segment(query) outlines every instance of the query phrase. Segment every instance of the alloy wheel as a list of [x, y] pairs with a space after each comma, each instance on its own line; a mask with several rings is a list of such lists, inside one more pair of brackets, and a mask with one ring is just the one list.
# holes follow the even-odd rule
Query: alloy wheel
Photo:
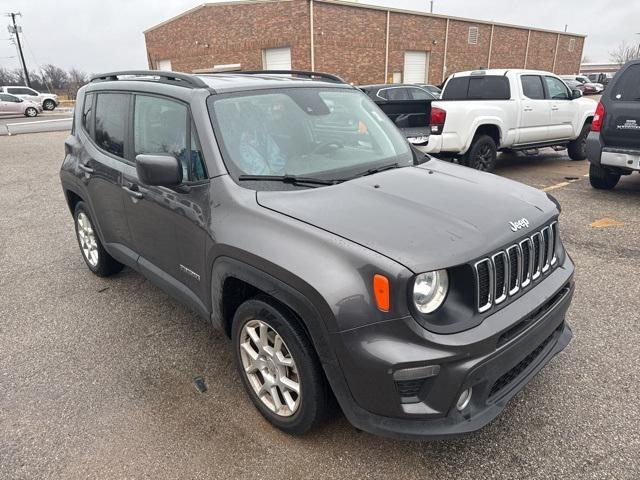
[[28, 108], [26, 112], [27, 116], [30, 117], [35, 117], [37, 114], [37, 110], [36, 112], [35, 108]]
[[294, 415], [301, 405], [301, 387], [298, 369], [290, 351], [282, 338], [275, 329], [263, 321], [254, 319], [247, 322], [242, 328], [239, 345], [243, 370], [254, 392], [265, 406], [272, 412], [280, 416], [287, 417]]
[[485, 144], [481, 146], [476, 156], [475, 168], [482, 171], [487, 171], [492, 161], [493, 154], [492, 150], [490, 146]]
[[94, 231], [88, 216], [84, 212], [80, 212], [77, 216], [77, 231], [81, 249], [85, 258], [91, 267], [95, 267], [98, 265], [99, 255], [97, 243]]

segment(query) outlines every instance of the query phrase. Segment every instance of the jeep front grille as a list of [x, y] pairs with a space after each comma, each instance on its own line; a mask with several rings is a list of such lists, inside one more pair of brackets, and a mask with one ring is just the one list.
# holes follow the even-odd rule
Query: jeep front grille
[[476, 280], [476, 288], [477, 310], [481, 313], [485, 312], [526, 288], [534, 282], [551, 271], [557, 263], [558, 222], [553, 222], [552, 224], [534, 233], [525, 239], [475, 263], [474, 268]]

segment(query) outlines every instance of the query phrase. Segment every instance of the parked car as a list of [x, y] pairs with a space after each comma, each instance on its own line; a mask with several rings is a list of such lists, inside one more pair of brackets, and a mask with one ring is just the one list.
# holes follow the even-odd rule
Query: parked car
[[425, 84], [419, 84], [417, 85], [423, 88], [433, 95], [436, 99], [439, 99], [441, 95], [441, 89], [438, 87], [433, 85]]
[[584, 94], [600, 94], [604, 89], [604, 85], [600, 83], [594, 83], [589, 80], [586, 76], [580, 75], [564, 75], [560, 77], [565, 81], [568, 80], [576, 81], [582, 84], [584, 88], [583, 91]]
[[585, 74], [589, 82], [602, 84], [605, 88], [613, 77], [615, 75], [609, 71], [605, 73], [593, 73]]
[[591, 185], [598, 189], [611, 189], [616, 186], [621, 176], [640, 171], [640, 60], [634, 60], [626, 64], [616, 75], [611, 82], [598, 103], [586, 144], [587, 155], [590, 162], [589, 176]]
[[10, 94], [0, 93], [0, 114], [5, 115], [10, 114], [14, 115], [19, 114], [28, 117], [35, 117], [42, 112], [42, 107], [40, 104], [25, 100]]
[[595, 110], [595, 102], [582, 98], [580, 90], [570, 90], [560, 78], [548, 72], [528, 70], [509, 69], [505, 70], [485, 70], [457, 73], [449, 77], [444, 87], [441, 99], [431, 103], [431, 133], [425, 152], [446, 157], [458, 157], [464, 165], [481, 170], [492, 171], [495, 167], [498, 150], [526, 150], [545, 147], [566, 147], [571, 160], [582, 160], [586, 157], [585, 142]]
[[40, 93], [33, 89], [25, 86], [0, 86], [0, 92], [11, 94], [23, 99], [26, 100], [41, 104], [44, 110], [52, 111], [58, 106], [58, 95], [47, 93]]
[[414, 85], [392, 84], [377, 84], [375, 85], [366, 85], [358, 87], [370, 97], [396, 125], [402, 132], [410, 143], [417, 146], [423, 146], [427, 144], [430, 133], [429, 127], [431, 102], [437, 98], [421, 87]]
[[[99, 277], [115, 274], [125, 265], [134, 268], [230, 336], [237, 371], [251, 400], [269, 422], [289, 433], [302, 434], [326, 416], [335, 397], [351, 424], [368, 432], [402, 438], [435, 438], [471, 432], [489, 423], [547, 362], [569, 343], [572, 333], [564, 318], [574, 292], [574, 266], [561, 241], [558, 226], [559, 204], [548, 194], [516, 182], [427, 157], [411, 147], [388, 118], [361, 91], [328, 74], [306, 72], [262, 72], [201, 75], [140, 71], [103, 74], [80, 89], [60, 174], [63, 191], [74, 221], [81, 254], [88, 268]], [[345, 110], [359, 119], [355, 129], [341, 113]], [[140, 321], [154, 321], [151, 309]]]

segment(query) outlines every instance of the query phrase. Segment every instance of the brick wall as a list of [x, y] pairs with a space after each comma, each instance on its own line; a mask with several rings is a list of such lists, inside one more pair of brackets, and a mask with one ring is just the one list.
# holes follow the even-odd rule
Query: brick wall
[[[442, 74], [444, 54], [444, 43], [446, 24], [446, 19], [397, 13], [391, 13], [390, 18], [389, 65], [389, 75], [393, 76], [393, 72], [403, 72], [404, 66], [404, 53], [411, 50], [429, 52], [428, 82], [439, 84], [442, 78]], [[391, 81], [391, 77], [386, 80]]]
[[383, 82], [385, 65], [386, 17], [386, 12], [349, 6], [314, 3], [314, 32], [315, 54], [315, 70], [336, 73], [349, 82], [356, 82], [362, 84]]
[[[243, 69], [263, 69], [262, 49], [290, 46], [292, 53], [292, 68], [309, 70], [311, 65], [308, 0], [281, 0], [269, 2], [211, 5], [198, 8], [145, 33], [149, 65], [153, 68], [158, 60], [170, 59], [174, 70], [190, 72], [196, 69], [211, 68], [215, 65], [240, 63]], [[403, 72], [405, 51], [413, 50], [429, 52], [428, 82], [439, 84], [443, 77], [446, 18], [411, 14], [392, 11], [389, 16], [389, 53], [388, 76], [385, 80], [385, 51], [387, 12], [383, 10], [330, 3], [317, 0], [314, 4], [315, 69], [335, 73], [354, 83], [380, 83], [391, 80], [394, 72]], [[446, 74], [488, 66], [491, 25], [450, 18], [446, 62]], [[496, 25], [494, 30], [490, 63], [491, 68], [523, 68], [529, 29]], [[526, 68], [552, 71], [558, 33], [531, 30]], [[585, 38], [560, 34], [555, 71], [560, 74], [575, 73], [579, 70]], [[478, 26], [478, 42], [474, 45], [467, 43], [470, 26]], [[572, 37], [576, 41], [572, 52], [568, 47]]]
[[290, 46], [292, 50], [292, 68], [308, 68], [310, 64], [310, 50], [308, 46], [308, 12], [305, 1], [285, 0], [286, 1], [250, 4], [244, 3], [202, 7], [145, 33], [149, 67], [153, 68], [158, 60], [171, 59], [172, 69], [178, 71], [191, 72], [195, 69], [210, 68], [215, 65], [240, 63], [245, 70], [263, 68], [262, 49]]
[[528, 30], [516, 28], [511, 28], [499, 26], [495, 26], [492, 48], [491, 61], [490, 68], [524, 68], [524, 64], [528, 35]]

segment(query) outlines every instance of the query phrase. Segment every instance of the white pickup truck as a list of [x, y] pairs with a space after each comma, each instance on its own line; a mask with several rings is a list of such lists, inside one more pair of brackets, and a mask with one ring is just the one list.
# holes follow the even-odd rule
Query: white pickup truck
[[581, 160], [586, 158], [585, 143], [596, 108], [596, 102], [582, 97], [580, 90], [572, 90], [557, 76], [548, 72], [527, 70], [497, 70], [493, 69], [457, 73], [448, 78], [443, 90], [441, 100], [432, 102], [430, 118], [431, 134], [427, 145], [421, 150], [436, 156], [461, 158], [461, 163], [480, 170], [492, 171], [496, 165], [497, 150], [530, 150], [545, 147], [567, 147], [570, 159]]

